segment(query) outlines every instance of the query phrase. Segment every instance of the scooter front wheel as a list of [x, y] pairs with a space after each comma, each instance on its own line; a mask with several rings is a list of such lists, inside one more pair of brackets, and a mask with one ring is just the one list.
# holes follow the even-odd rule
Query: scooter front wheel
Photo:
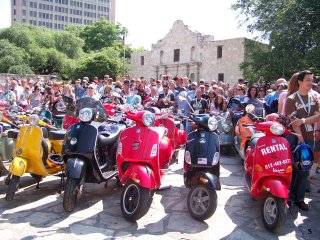
[[121, 201], [121, 210], [125, 218], [130, 221], [135, 221], [143, 217], [148, 211], [151, 205], [152, 201], [152, 197], [151, 190], [149, 189], [144, 188], [138, 185], [137, 183], [133, 182], [129, 182], [122, 191], [120, 203]]
[[79, 186], [78, 188], [79, 183], [78, 179], [68, 177], [65, 184], [65, 188], [63, 200], [63, 207], [65, 211], [70, 212], [75, 208], [78, 192]]
[[9, 181], [9, 185], [7, 191], [7, 195], [6, 193], [5, 200], [8, 201], [12, 201], [18, 188], [18, 185], [20, 178], [19, 176], [11, 175], [11, 177]]
[[262, 211], [262, 217], [263, 223], [266, 228], [267, 229], [272, 232], [278, 232], [285, 223], [287, 216], [287, 207], [285, 201], [285, 199], [274, 197], [276, 196], [269, 195], [265, 200], [262, 206], [261, 213]]
[[207, 185], [201, 184], [197, 184], [196, 186], [192, 187], [192, 188], [189, 193], [187, 203], [189, 212], [194, 219], [202, 221], [207, 219], [211, 217], [214, 213], [217, 207], [217, 195], [216, 191]]

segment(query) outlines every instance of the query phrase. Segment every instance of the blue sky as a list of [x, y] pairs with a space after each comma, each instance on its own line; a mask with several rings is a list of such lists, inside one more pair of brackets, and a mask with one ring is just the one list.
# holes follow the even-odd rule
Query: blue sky
[[[252, 38], [258, 34], [253, 35], [247, 32], [245, 26], [239, 28], [236, 12], [231, 9], [231, 4], [237, 0], [147, 0], [116, 0], [116, 21], [129, 30], [129, 33], [126, 42], [137, 48], [142, 46], [147, 49], [151, 49], [151, 44], [155, 43], [166, 35], [176, 20], [181, 20], [192, 29], [205, 34], [212, 35], [218, 40], [239, 37], [245, 37]], [[0, 28], [9, 27], [11, 23], [10, 8], [10, 0], [0, 0]]]

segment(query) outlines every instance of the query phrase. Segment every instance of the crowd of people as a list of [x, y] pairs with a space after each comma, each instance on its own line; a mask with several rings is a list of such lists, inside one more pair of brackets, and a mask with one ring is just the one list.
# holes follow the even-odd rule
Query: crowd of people
[[[113, 79], [105, 74], [101, 80], [97, 77], [90, 79], [86, 77], [74, 81], [62, 82], [53, 77], [45, 82], [41, 76], [34, 79], [24, 79], [20, 80], [7, 78], [5, 84], [0, 86], [0, 98], [9, 104], [32, 108], [39, 107], [45, 103], [49, 103], [49, 107], [53, 114], [60, 114], [57, 105], [63, 96], [71, 97], [73, 101], [85, 97], [90, 97], [105, 103], [140, 105], [149, 107], [183, 109], [182, 113], [186, 116], [190, 113], [212, 113], [231, 111], [238, 106], [229, 99], [236, 98], [242, 103], [251, 103], [259, 110], [269, 113], [277, 113], [287, 116], [293, 122], [293, 129], [298, 135], [298, 142], [305, 142], [313, 149], [315, 163], [310, 170], [310, 175], [305, 177], [303, 184], [299, 186], [293, 197], [294, 202], [303, 210], [309, 210], [304, 201], [304, 193], [309, 190], [308, 182], [315, 175], [317, 166], [320, 162], [320, 123], [319, 119], [320, 81], [317, 85], [314, 81], [314, 75], [309, 71], [304, 71], [293, 74], [290, 80], [280, 78], [270, 85], [261, 76], [254, 84], [242, 79], [238, 79], [237, 84], [231, 85], [226, 82], [213, 80], [209, 81], [202, 79], [198, 81], [192, 81], [187, 77], [175, 77], [168, 75], [163, 75], [158, 79], [152, 78], [148, 80], [143, 77], [134, 79], [129, 76]], [[290, 118], [294, 111], [298, 119]]]

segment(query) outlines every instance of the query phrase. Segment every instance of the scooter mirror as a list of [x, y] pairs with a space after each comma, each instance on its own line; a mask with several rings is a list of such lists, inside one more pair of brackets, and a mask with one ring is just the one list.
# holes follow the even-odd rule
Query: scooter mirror
[[251, 104], [248, 104], [245, 109], [247, 111], [245, 112], [253, 113], [255, 110], [255, 106]]

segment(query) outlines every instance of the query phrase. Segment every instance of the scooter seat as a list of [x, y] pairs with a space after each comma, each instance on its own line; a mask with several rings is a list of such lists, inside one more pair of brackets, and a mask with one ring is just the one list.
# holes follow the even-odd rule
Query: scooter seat
[[118, 139], [120, 134], [126, 127], [124, 124], [113, 124], [108, 127], [110, 127], [111, 133], [109, 133], [99, 132], [98, 137], [98, 143], [99, 147], [104, 148], [107, 146], [112, 145], [117, 142]]
[[254, 133], [251, 138], [250, 142], [250, 146], [251, 148], [255, 148], [257, 142], [259, 138], [263, 137], [264, 136], [266, 135], [263, 133]]
[[13, 130], [9, 130], [7, 133], [8, 138], [17, 139], [18, 133], [19, 135], [19, 130], [17, 129], [11, 129]]
[[59, 114], [57, 115], [56, 115], [52, 118], [57, 119], [63, 119], [65, 115], [66, 114]]
[[48, 135], [49, 135], [49, 139], [52, 140], [63, 140], [66, 133], [66, 131], [62, 130], [55, 130], [53, 131], [51, 130]]

